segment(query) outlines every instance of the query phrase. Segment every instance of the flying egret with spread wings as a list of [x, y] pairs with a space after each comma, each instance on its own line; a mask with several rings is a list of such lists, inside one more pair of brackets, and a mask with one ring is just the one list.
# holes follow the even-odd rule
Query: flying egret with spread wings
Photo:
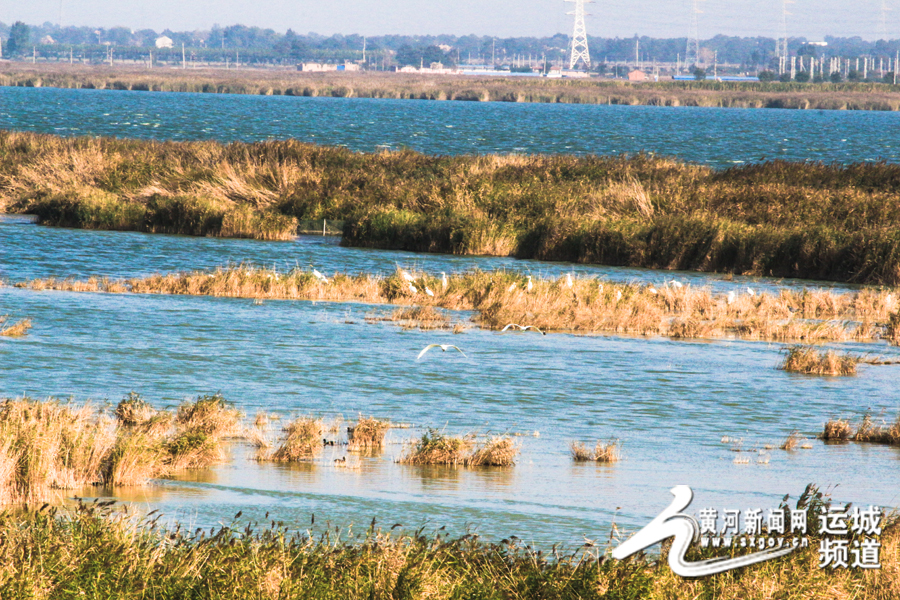
[[510, 323], [503, 328], [500, 332], [504, 332], [512, 328], [521, 331], [533, 330], [543, 335], [547, 335], [538, 328], [532, 325], [524, 326], [514, 323]]
[[464, 358], [467, 358], [461, 349], [454, 345], [446, 344], [429, 344], [418, 355], [416, 360], [419, 360], [426, 353], [433, 348], [440, 348], [444, 352], [451, 348], [456, 350], [460, 352]]

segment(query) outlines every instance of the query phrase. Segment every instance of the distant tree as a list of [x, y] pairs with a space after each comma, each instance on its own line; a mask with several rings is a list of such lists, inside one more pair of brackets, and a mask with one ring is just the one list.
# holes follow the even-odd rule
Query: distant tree
[[706, 79], [706, 70], [697, 66], [692, 72], [693, 77], [698, 81], [702, 81]]
[[771, 82], [775, 80], [776, 76], [774, 72], [769, 70], [763, 70], [758, 73], [758, 77], [759, 81], [764, 82]]
[[817, 74], [812, 79], [813, 83], [822, 83], [826, 81], [826, 79], [823, 75]]
[[422, 58], [421, 53], [415, 49], [408, 45], [402, 45], [397, 49], [396, 60], [401, 66], [419, 66]]
[[830, 74], [829, 78], [832, 83], [840, 83], [843, 81], [843, 77], [839, 71], [835, 71]]
[[785, 72], [778, 77], [778, 80], [781, 82], [786, 83], [791, 81], [791, 77], [789, 72]]
[[30, 37], [30, 27], [21, 21], [17, 21], [11, 26], [10, 31], [9, 38], [7, 42], [7, 50], [10, 55], [16, 55], [24, 53], [28, 49]]
[[862, 74], [858, 70], [854, 69], [849, 69], [847, 77], [848, 81], [857, 82], [862, 80]]
[[794, 80], [800, 83], [805, 83], [810, 81], [810, 73], [807, 71], [800, 71], [796, 73]]
[[809, 44], [803, 44], [798, 48], [797, 52], [797, 56], [806, 56], [817, 57], [817, 47]]
[[883, 78], [883, 82], [889, 84], [891, 84], [900, 83], [900, 81], [895, 82], [894, 78], [894, 74], [892, 72], [890, 73], [886, 73]]

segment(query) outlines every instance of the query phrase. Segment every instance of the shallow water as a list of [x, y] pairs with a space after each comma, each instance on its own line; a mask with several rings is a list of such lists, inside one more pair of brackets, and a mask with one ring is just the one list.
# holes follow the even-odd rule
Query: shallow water
[[[690, 484], [696, 492], [695, 508], [775, 507], [784, 493], [799, 494], [808, 482], [836, 486], [836, 500], [898, 506], [900, 450], [880, 446], [814, 444], [811, 450], [741, 453], [751, 464], [734, 464], [735, 452], [721, 437], [742, 438], [745, 451], [779, 444], [795, 429], [813, 439], [826, 419], [839, 416], [857, 419], [868, 410], [892, 419], [899, 407], [894, 369], [864, 365], [857, 377], [820, 379], [776, 371], [781, 345], [742, 341], [692, 342], [607, 336], [501, 334], [473, 329], [464, 333], [405, 331], [390, 323], [365, 321], [392, 308], [351, 304], [272, 301], [257, 305], [249, 299], [52, 292], [6, 287], [0, 289], [0, 314], [31, 318], [35, 326], [25, 339], [0, 338], [0, 395], [58, 396], [113, 404], [130, 391], [138, 391], [158, 407], [172, 407], [185, 398], [220, 391], [250, 416], [262, 408], [286, 419], [303, 414], [352, 419], [362, 413], [413, 426], [391, 431], [386, 452], [361, 459], [358, 470], [337, 469], [332, 461], [346, 454], [340, 447], [326, 448], [316, 463], [292, 466], [260, 465], [251, 460], [249, 448], [236, 444], [231, 462], [143, 489], [85, 490], [74, 493], [117, 496], [189, 524], [212, 526], [242, 510], [247, 518], [269, 517], [306, 529], [314, 512], [317, 522], [364, 528], [374, 516], [381, 525], [447, 527], [452, 534], [472, 530], [494, 541], [512, 534], [544, 547], [606, 537], [614, 520], [620, 528], [636, 529], [658, 513], [670, 500], [667, 490], [677, 484]], [[455, 434], [521, 434], [522, 451], [517, 466], [507, 469], [449, 469], [396, 465], [404, 440], [419, 436], [430, 426]], [[569, 441], [620, 438], [625, 459], [613, 465], [573, 464], [568, 454]], [[416, 353], [429, 342], [460, 345], [468, 357], [433, 351], [416, 363]], [[207, 241], [172, 236], [170, 243], [193, 244]], [[898, 357], [898, 350], [879, 345], [878, 352]], [[345, 250], [327, 245], [323, 251], [337, 253]], [[873, 346], [844, 346], [870, 352]]]
[[324, 145], [338, 145], [361, 151], [407, 148], [430, 154], [499, 153], [538, 153], [609, 154], [651, 152], [721, 168], [767, 159], [810, 160], [841, 163], [879, 160], [900, 161], [900, 146], [894, 133], [900, 125], [900, 114], [891, 112], [760, 109], [730, 109], [675, 107], [453, 102], [169, 93], [0, 87], [0, 128], [66, 135], [97, 135], [147, 139], [245, 141], [292, 138]]
[[[857, 377], [806, 377], [777, 371], [782, 345], [742, 341], [684, 341], [606, 336], [501, 334], [473, 329], [463, 333], [405, 331], [390, 323], [365, 321], [392, 307], [200, 297], [42, 292], [0, 286], [0, 314], [31, 318], [35, 326], [24, 339], [0, 338], [0, 396], [64, 397], [113, 404], [130, 391], [138, 391], [158, 407], [173, 407], [185, 398], [220, 391], [250, 416], [262, 408], [286, 419], [302, 414], [354, 419], [361, 413], [412, 425], [391, 431], [385, 452], [360, 458], [358, 469], [335, 468], [343, 449], [327, 447], [315, 463], [296, 465], [256, 464], [245, 445], [234, 444], [230, 462], [140, 489], [79, 489], [81, 495], [111, 495], [192, 525], [215, 526], [242, 510], [247, 518], [272, 518], [305, 529], [312, 520], [365, 529], [374, 516], [381, 525], [472, 530], [494, 541], [512, 535], [544, 547], [607, 538], [612, 523], [633, 531], [670, 503], [669, 487], [688, 483], [696, 493], [693, 508], [774, 508], [786, 492], [796, 496], [809, 481], [832, 489], [836, 501], [898, 506], [900, 449], [868, 445], [826, 445], [813, 439], [811, 450], [757, 452], [766, 444], [778, 445], [795, 429], [812, 439], [830, 417], [859, 418], [868, 411], [892, 420], [900, 409], [895, 367], [862, 366]], [[846, 162], [899, 157], [892, 134], [899, 115], [882, 113], [408, 102], [0, 88], [0, 127], [72, 135], [109, 135], [163, 139], [257, 140], [288, 136], [364, 150], [405, 145], [425, 152], [658, 152], [719, 167], [770, 157]], [[816, 282], [719, 276], [483, 257], [461, 257], [341, 248], [335, 238], [303, 237], [285, 243], [45, 228], [20, 217], [0, 217], [0, 278], [7, 283], [42, 277], [134, 277], [163, 272], [214, 268], [242, 262], [285, 269], [314, 266], [322, 271], [390, 273], [398, 266], [430, 272], [504, 269], [556, 277], [568, 272], [614, 280], [660, 283], [672, 279], [718, 291], [791, 287], [854, 287]], [[519, 463], [510, 469], [449, 469], [396, 465], [404, 440], [420, 436], [430, 426], [455, 434], [522, 434]], [[620, 438], [625, 458], [614, 465], [574, 464], [567, 453], [569, 441]], [[433, 351], [417, 363], [414, 358], [423, 345], [440, 342], [460, 345], [468, 357]], [[897, 347], [845, 344], [851, 350], [899, 356]], [[739, 454], [722, 437], [741, 438]]]

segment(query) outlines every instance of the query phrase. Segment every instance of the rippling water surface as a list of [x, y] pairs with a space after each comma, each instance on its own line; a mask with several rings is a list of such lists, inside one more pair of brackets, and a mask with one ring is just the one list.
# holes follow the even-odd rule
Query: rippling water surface
[[721, 168], [764, 159], [815, 160], [840, 163], [879, 160], [900, 161], [900, 143], [895, 133], [900, 125], [900, 114], [891, 112], [760, 109], [728, 109], [673, 107], [457, 102], [321, 98], [53, 89], [49, 88], [0, 88], [0, 128], [66, 135], [98, 135], [149, 139], [243, 141], [292, 138], [324, 145], [339, 145], [362, 151], [405, 147], [431, 154], [498, 153], [583, 153], [606, 154], [652, 152]]
[[[827, 445], [813, 439], [829, 417], [859, 418], [868, 411], [892, 420], [900, 409], [895, 367], [863, 366], [855, 378], [802, 377], [777, 371], [782, 345], [743, 341], [680, 341], [610, 336], [506, 335], [471, 328], [464, 333], [407, 331], [371, 318], [392, 311], [384, 306], [172, 296], [44, 292], [0, 286], [0, 314], [31, 318], [35, 327], [22, 339], [0, 338], [0, 396], [64, 397], [114, 403], [134, 389], [162, 409], [198, 395], [220, 391], [250, 416], [262, 408], [288, 419], [304, 413], [353, 420], [360, 413], [411, 425], [391, 431], [386, 452], [361, 458], [358, 470], [334, 468], [344, 450], [328, 446], [316, 462], [292, 466], [255, 463], [247, 446], [234, 443], [228, 463], [137, 490], [84, 490], [86, 494], [112, 494], [193, 525], [214, 525], [241, 510], [250, 517], [269, 516], [304, 529], [311, 520], [365, 528], [374, 516], [383, 525], [474, 530], [493, 541], [511, 535], [546, 547], [608, 537], [612, 521], [627, 529], [639, 528], [670, 502], [669, 487], [690, 484], [696, 492], [695, 508], [768, 508], [812, 482], [831, 488], [837, 501], [898, 506], [899, 449], [866, 445]], [[1, 88], [0, 127], [54, 133], [173, 139], [255, 140], [290, 137], [366, 150], [406, 146], [429, 153], [498, 152], [657, 152], [719, 167], [770, 157], [848, 162], [898, 157], [895, 114], [798, 111], [410, 102]], [[287, 243], [44, 228], [21, 217], [0, 217], [0, 279], [8, 283], [41, 277], [131, 277], [163, 272], [213, 268], [244, 262], [281, 269], [316, 267], [323, 271], [390, 273], [399, 266], [432, 272], [505, 269], [555, 277], [567, 272], [619, 281], [661, 282], [672, 279], [718, 291], [842, 285], [617, 268], [482, 257], [460, 257], [342, 248], [335, 238], [303, 237]], [[403, 443], [431, 426], [452, 434], [514, 434], [523, 448], [517, 466], [507, 469], [452, 469], [396, 465]], [[570, 441], [621, 440], [624, 459], [613, 465], [574, 464], [567, 453]], [[795, 429], [811, 439], [812, 449], [787, 452], [762, 448], [779, 444]], [[416, 363], [416, 353], [428, 343], [455, 343], [466, 355], [432, 352]], [[846, 349], [898, 356], [896, 347], [846, 344]], [[722, 436], [741, 440], [739, 454]]]

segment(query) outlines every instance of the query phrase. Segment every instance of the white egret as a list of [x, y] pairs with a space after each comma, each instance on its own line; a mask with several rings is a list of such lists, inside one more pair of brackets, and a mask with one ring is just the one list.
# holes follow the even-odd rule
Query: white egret
[[675, 280], [674, 280], [670, 282], [671, 286], [676, 289], [680, 289], [684, 286], [679, 281]]
[[618, 301], [622, 299], [622, 294], [621, 290], [617, 290], [616, 298], [617, 300]]
[[648, 292], [655, 295], [658, 294], [658, 290], [655, 287], [651, 286], [648, 288]]
[[569, 289], [573, 287], [573, 280], [571, 274], [567, 273], [566, 276], [566, 285]]
[[749, 287], [747, 287], [747, 292], [751, 297], [755, 296], [755, 293], [753, 289]]
[[324, 275], [314, 268], [312, 271], [313, 276], [317, 278], [320, 282], [328, 284], [329, 282], [328, 278], [324, 276]]
[[451, 348], [456, 350], [460, 352], [464, 358], [467, 358], [461, 349], [454, 345], [444, 344], [428, 344], [419, 354], [416, 360], [418, 360], [429, 350], [433, 348], [440, 348], [444, 352]]
[[733, 304], [736, 299], [736, 295], [734, 291], [729, 291], [729, 292], [727, 296], [727, 304], [729, 305]]
[[433, 297], [434, 297], [434, 294], [426, 284], [425, 288], [425, 292], [428, 296]]
[[598, 292], [601, 293], [603, 292], [604, 288], [604, 286], [602, 282], [598, 282]]
[[418, 293], [418, 291], [415, 286], [411, 283], [409, 283], [408, 286], [409, 286], [409, 290], [414, 294]]
[[447, 276], [445, 272], [441, 272], [442, 278], [442, 286], [444, 290], [446, 290], [449, 284], [449, 282]]
[[503, 328], [500, 332], [504, 332], [512, 328], [516, 329], [520, 331], [534, 330], [542, 335], [547, 335], [538, 328], [534, 326], [528, 325], [530, 326], [523, 326], [514, 323], [510, 323]]
[[408, 282], [412, 282], [415, 280], [414, 279], [411, 274], [402, 269], [398, 269], [402, 277]]
[[516, 289], [517, 285], [517, 284], [514, 283], [510, 285], [508, 289], [508, 292], [512, 292]]
[[532, 276], [530, 275], [527, 276], [526, 290], [530, 292], [533, 289]]

